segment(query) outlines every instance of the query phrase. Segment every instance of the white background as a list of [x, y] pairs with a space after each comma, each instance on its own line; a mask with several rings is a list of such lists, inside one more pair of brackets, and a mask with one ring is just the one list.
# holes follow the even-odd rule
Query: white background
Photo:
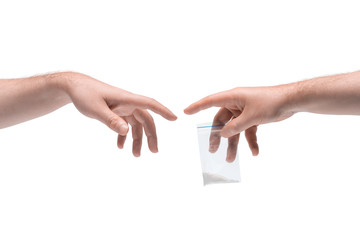
[[192, 102], [206, 95], [238, 86], [253, 86], [281, 84], [319, 76], [358, 70], [360, 59], [360, 16], [357, 1], [215, 1], [208, 0], [156, 1], [12, 1], [0, 1], [0, 78], [15, 78], [55, 71], [71, 70], [85, 73], [105, 82], [133, 92], [153, 97], [173, 110], [178, 116], [177, 122], [169, 122], [155, 115], [159, 139], [159, 154], [152, 154], [145, 147], [140, 158], [134, 158], [131, 153], [131, 145], [128, 141], [124, 150], [116, 149], [116, 135], [100, 123], [82, 116], [71, 104], [47, 116], [5, 129], [0, 130], [0, 239], [244, 239], [360, 239], [360, 187], [359, 116], [325, 116], [301, 113], [283, 122], [260, 126], [258, 133], [260, 156], [252, 157], [243, 137], [239, 145], [242, 182], [238, 184], [217, 185], [203, 187], [195, 126], [199, 123], [211, 121], [216, 109], [209, 110], [194, 116], [186, 116], [182, 110]]

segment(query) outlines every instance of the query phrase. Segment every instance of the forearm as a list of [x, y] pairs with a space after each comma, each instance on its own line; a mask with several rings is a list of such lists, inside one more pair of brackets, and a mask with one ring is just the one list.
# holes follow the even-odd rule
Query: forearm
[[35, 118], [36, 118], [51, 112], [71, 102], [65, 90], [65, 84], [66, 78], [62, 78], [64, 73], [54, 73], [26, 78], [12, 79], [0, 79], [0, 128], [4, 128], [13, 125]]
[[288, 89], [288, 109], [294, 113], [299, 112], [308, 112], [324, 114], [360, 115], [360, 71], [357, 72], [321, 77], [295, 83], [284, 85], [284, 87]]

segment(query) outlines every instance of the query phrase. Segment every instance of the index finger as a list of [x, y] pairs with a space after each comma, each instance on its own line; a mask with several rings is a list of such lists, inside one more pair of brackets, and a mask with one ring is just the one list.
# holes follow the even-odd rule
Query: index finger
[[207, 96], [196, 102], [187, 107], [184, 111], [187, 114], [194, 114], [202, 110], [209, 109], [207, 108], [214, 107], [221, 107], [225, 105], [229, 98], [230, 94], [228, 91], [225, 91]]
[[145, 109], [148, 109], [160, 115], [166, 119], [172, 121], [176, 120], [177, 118], [175, 114], [166, 107], [157, 101], [155, 99], [140, 95], [135, 95], [135, 94], [129, 97], [131, 98], [129, 99], [132, 103], [138, 107]]

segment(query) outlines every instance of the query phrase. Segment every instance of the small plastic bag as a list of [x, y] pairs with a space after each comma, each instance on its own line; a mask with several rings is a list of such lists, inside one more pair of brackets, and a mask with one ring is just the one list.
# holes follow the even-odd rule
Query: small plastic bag
[[[220, 136], [220, 132], [224, 125], [222, 124], [217, 125], [212, 123], [206, 123], [204, 124], [198, 124], [197, 127], [199, 146], [200, 156], [203, 176], [203, 180], [204, 186], [209, 184], [222, 183], [227, 183], [240, 182], [240, 172], [238, 154], [236, 153], [235, 161], [231, 162], [226, 161], [228, 147], [228, 139], [224, 138]], [[210, 136], [212, 133], [212, 144], [210, 144]], [[215, 147], [213, 146], [215, 141]], [[218, 149], [215, 148], [218, 146]]]

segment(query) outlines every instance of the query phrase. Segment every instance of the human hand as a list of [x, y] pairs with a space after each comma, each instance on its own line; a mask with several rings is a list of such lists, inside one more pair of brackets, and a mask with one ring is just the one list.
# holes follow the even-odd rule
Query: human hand
[[288, 110], [287, 103], [287, 88], [284, 84], [283, 86], [267, 87], [237, 88], [208, 96], [188, 106], [184, 111], [187, 114], [193, 114], [211, 107], [220, 107], [213, 121], [213, 125], [225, 125], [220, 132], [216, 131], [212, 132], [209, 141], [210, 143], [209, 152], [216, 152], [219, 146], [221, 136], [228, 138], [228, 147], [226, 160], [230, 162], [234, 161], [236, 155], [240, 132], [245, 131], [245, 136], [249, 146], [254, 156], [258, 155], [259, 151], [256, 134], [258, 125], [276, 121], [284, 120], [294, 114]]
[[102, 122], [118, 134], [118, 138], [117, 143], [118, 147], [122, 149], [129, 129], [128, 124], [132, 125], [133, 149], [133, 155], [137, 157], [140, 156], [143, 134], [143, 129], [147, 137], [148, 145], [151, 152], [158, 153], [158, 148], [156, 130], [153, 118], [147, 110], [148, 109], [160, 115], [168, 120], [173, 121], [177, 118], [170, 110], [155, 100], [154, 99], [132, 93], [112, 86], [104, 83], [85, 75], [78, 73], [63, 73], [62, 78], [66, 79], [66, 85], [65, 90], [71, 99], [76, 108], [83, 114], [88, 117], [96, 119]]

